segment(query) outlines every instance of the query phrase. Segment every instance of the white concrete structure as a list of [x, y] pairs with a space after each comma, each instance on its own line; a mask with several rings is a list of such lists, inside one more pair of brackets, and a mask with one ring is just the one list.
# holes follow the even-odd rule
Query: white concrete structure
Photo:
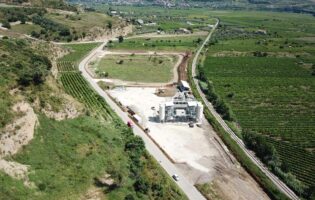
[[186, 92], [180, 92], [175, 95], [171, 101], [166, 102], [159, 105], [159, 118], [160, 122], [201, 122], [203, 110], [203, 106], [200, 102], [196, 101], [194, 97]]

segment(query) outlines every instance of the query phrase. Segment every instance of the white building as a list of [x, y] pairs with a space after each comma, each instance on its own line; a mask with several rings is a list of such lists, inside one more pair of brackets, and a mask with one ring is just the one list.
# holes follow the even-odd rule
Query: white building
[[145, 22], [141, 19], [139, 19], [135, 21], [140, 25], [143, 25], [144, 23]]
[[202, 118], [203, 110], [203, 106], [201, 102], [196, 101], [194, 97], [186, 92], [178, 92], [172, 99], [171, 101], [163, 103], [160, 104], [159, 109], [159, 118], [160, 122], [195, 122], [200, 123]]

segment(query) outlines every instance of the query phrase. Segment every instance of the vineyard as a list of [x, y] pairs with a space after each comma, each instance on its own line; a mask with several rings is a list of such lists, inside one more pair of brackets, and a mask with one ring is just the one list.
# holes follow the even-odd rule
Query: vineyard
[[268, 141], [273, 143], [280, 155], [280, 159], [287, 164], [287, 170], [291, 172], [306, 184], [310, 186], [314, 184], [315, 176], [314, 172], [315, 157], [313, 151], [315, 144], [315, 104], [314, 100], [315, 92], [315, 81], [308, 69], [302, 68], [296, 64], [295, 59], [281, 58], [269, 58], [239, 57], [235, 58], [227, 57], [222, 58], [208, 57], [205, 62], [207, 76], [213, 81], [216, 92], [229, 104], [239, 124], [243, 131], [254, 131], [268, 136]]
[[311, 16], [303, 15], [257, 12], [253, 13], [236, 13], [222, 14], [220, 26], [212, 39], [203, 66], [203, 72], [213, 84], [214, 91], [227, 106], [237, 125], [232, 127], [240, 133], [254, 133], [258, 133], [266, 138], [266, 142], [274, 147], [281, 162], [281, 170], [288, 176], [292, 173], [302, 184], [297, 182], [293, 183], [278, 173], [288, 185], [305, 198], [311, 198], [311, 191], [315, 184], [315, 104], [314, 100], [315, 94], [315, 81], [312, 69], [315, 65], [314, 43], [308, 42], [308, 36], [315, 33], [315, 23]]
[[70, 54], [68, 54], [62, 58], [57, 62], [57, 67], [60, 74], [60, 79], [65, 89], [65, 91], [86, 105], [89, 110], [92, 111], [106, 120], [109, 120], [113, 118], [112, 113], [106, 103], [101, 96], [98, 95], [95, 91], [91, 89], [87, 81], [83, 77], [80, 73], [77, 67], [78, 62], [85, 56], [87, 52], [91, 51], [91, 50], [96, 47], [101, 43], [90, 43], [86, 44], [64, 45], [70, 49]]

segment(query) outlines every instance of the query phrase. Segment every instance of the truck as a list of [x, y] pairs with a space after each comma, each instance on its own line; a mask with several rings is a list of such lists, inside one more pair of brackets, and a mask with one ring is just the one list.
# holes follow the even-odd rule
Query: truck
[[128, 121], [127, 124], [127, 125], [129, 128], [133, 128], [134, 125], [133, 125], [132, 121]]

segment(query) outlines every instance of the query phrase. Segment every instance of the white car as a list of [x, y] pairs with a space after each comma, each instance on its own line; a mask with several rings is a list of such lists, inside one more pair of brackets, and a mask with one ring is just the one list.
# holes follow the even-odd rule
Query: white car
[[179, 176], [177, 174], [173, 174], [175, 175], [172, 175], [172, 177], [175, 181], [179, 181]]

